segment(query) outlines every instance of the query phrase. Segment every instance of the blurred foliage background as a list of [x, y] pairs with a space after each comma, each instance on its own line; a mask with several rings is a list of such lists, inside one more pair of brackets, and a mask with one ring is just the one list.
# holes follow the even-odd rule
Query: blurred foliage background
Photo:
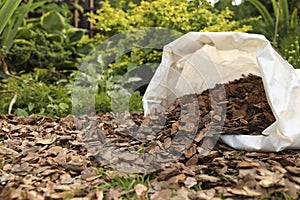
[[[130, 94], [124, 101], [130, 101], [119, 106], [121, 110], [131, 110], [142, 111], [142, 96], [151, 77], [144, 77], [145, 73], [152, 75], [159, 63], [162, 55], [162, 50], [153, 48], [141, 48], [141, 45], [149, 45], [149, 35], [141, 34], [139, 40], [143, 41], [128, 53], [113, 43], [112, 48], [96, 50], [100, 43], [108, 44], [109, 38], [136, 28], [159, 27], [176, 31], [167, 37], [152, 36], [151, 44], [166, 44], [183, 34], [192, 31], [234, 31], [264, 34], [269, 39], [276, 50], [296, 68], [300, 68], [299, 32], [299, 14], [300, 2], [296, 0], [268, 0], [264, 1], [252, 0], [243, 0], [240, 5], [233, 5], [231, 0], [221, 0], [213, 6], [204, 0], [154, 0], [150, 1], [142, 0], [109, 0], [101, 1], [94, 13], [86, 12], [81, 4], [75, 4], [71, 1], [55, 0], [33, 0], [18, 2], [18, 6], [12, 11], [12, 7], [5, 6], [5, 0], [0, 0], [0, 18], [4, 19], [1, 13], [13, 13], [11, 18], [0, 33], [0, 53], [1, 57], [0, 88], [0, 113], [10, 113], [22, 116], [27, 116], [32, 114], [62, 117], [72, 113], [72, 89], [78, 76], [78, 70], [91, 51], [95, 51], [103, 56], [99, 61], [99, 57], [95, 57], [95, 61], [100, 67], [87, 76], [97, 80], [95, 93], [96, 111], [113, 111], [113, 99], [123, 98], [113, 91], [124, 91]], [[74, 25], [74, 14], [70, 9], [77, 9], [80, 15], [84, 16], [94, 28], [93, 32], [94, 36], [90, 38], [89, 29], [79, 28]], [[119, 39], [119, 43], [128, 44], [133, 40], [129, 35]], [[114, 56], [113, 61], [109, 63], [101, 62], [109, 56]], [[78, 86], [84, 95], [87, 86]], [[130, 92], [123, 89], [133, 88]]]

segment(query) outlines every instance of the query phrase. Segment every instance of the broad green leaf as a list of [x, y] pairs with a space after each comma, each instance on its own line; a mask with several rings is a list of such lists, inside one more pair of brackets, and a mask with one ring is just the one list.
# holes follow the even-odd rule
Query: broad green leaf
[[79, 55], [83, 56], [87, 55], [93, 50], [93, 46], [90, 44], [81, 44], [81, 45], [76, 47], [76, 51]]
[[80, 41], [84, 35], [86, 31], [84, 29], [74, 28], [70, 28], [67, 33], [67, 35], [69, 39], [70, 44], [76, 43]]
[[16, 36], [17, 39], [22, 39], [29, 40], [33, 37], [33, 33], [35, 33], [30, 29], [26, 27], [21, 27], [21, 29], [20, 27]]
[[55, 11], [50, 11], [41, 17], [41, 24], [43, 28], [49, 32], [62, 31], [66, 26], [66, 22], [65, 24], [64, 17], [62, 15]]

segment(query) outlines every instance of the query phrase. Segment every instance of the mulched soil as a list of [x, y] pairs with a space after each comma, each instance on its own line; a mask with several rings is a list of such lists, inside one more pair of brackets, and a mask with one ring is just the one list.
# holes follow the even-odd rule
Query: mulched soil
[[[85, 116], [77, 117], [70, 115], [65, 118], [57, 119], [33, 116], [27, 117], [18, 117], [11, 115], [0, 115], [0, 199], [117, 199], [121, 199], [130, 193], [136, 199], [220, 199], [224, 198], [233, 199], [283, 199], [289, 197], [298, 199], [300, 188], [300, 151], [294, 151], [288, 150], [277, 153], [247, 152], [232, 149], [220, 142], [216, 143], [219, 134], [237, 134], [260, 135], [263, 130], [275, 121], [264, 93], [261, 78], [253, 75], [249, 75], [224, 85], [217, 85], [214, 89], [205, 91], [201, 94], [189, 95], [177, 99], [175, 103], [169, 107], [167, 111], [156, 116], [145, 116], [141, 113], [100, 113], [95, 116]], [[126, 172], [145, 174], [150, 178], [150, 185], [134, 183], [132, 190], [124, 191], [119, 187], [113, 187], [114, 176], [126, 177]], [[102, 187], [104, 183], [108, 183], [107, 188]]]

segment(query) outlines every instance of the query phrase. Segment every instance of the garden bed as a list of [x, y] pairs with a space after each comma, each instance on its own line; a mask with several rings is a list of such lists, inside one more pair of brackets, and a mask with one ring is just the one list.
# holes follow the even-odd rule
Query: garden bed
[[[219, 134], [241, 134], [258, 135], [275, 120], [264, 94], [261, 78], [253, 75], [249, 75], [224, 85], [227, 97], [223, 100], [222, 85], [217, 85], [214, 89], [205, 91], [201, 94], [184, 96], [180, 98], [163, 113], [159, 114], [155, 117], [143, 116], [143, 113], [100, 113], [95, 116], [83, 116], [79, 118], [72, 115], [62, 118], [37, 117], [33, 115], [29, 117], [17, 117], [13, 115], [1, 115], [0, 120], [0, 184], [0, 199], [74, 199], [82, 197], [86, 199], [191, 199], [220, 199], [224, 198], [241, 199], [248, 198], [259, 199], [263, 198], [276, 199], [298, 198], [300, 187], [300, 152], [288, 150], [277, 153], [247, 152], [232, 149], [219, 141], [216, 145], [211, 146], [212, 139]], [[146, 159], [139, 163], [139, 154], [154, 153], [170, 148], [175, 143], [175, 153], [188, 145], [187, 149], [175, 160], [166, 163], [163, 156], [159, 153], [155, 161], [162, 164], [152, 171], [142, 173], [143, 166], [149, 167]], [[140, 169], [140, 173], [130, 174], [118, 171], [114, 167], [118, 168], [131, 169], [133, 173]], [[115, 154], [116, 150], [127, 151], [128, 156]], [[203, 148], [209, 150], [206, 156], [198, 156]], [[176, 138], [176, 134], [181, 131], [182, 137]], [[210, 134], [209, 128], [215, 130], [214, 134]], [[196, 113], [199, 118], [193, 117]], [[199, 106], [199, 111], [195, 110]]]

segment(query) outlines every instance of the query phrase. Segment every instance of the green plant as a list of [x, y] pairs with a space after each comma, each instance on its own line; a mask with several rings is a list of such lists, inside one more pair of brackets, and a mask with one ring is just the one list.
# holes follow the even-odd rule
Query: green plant
[[[6, 55], [8, 51], [11, 47], [15, 38], [17, 31], [23, 20], [26, 14], [31, 8], [41, 4], [32, 4], [32, 0], [31, 0], [26, 4], [23, 3], [20, 7], [18, 7], [21, 2], [21, 0], [14, 1], [10, 1], [0, 0], [0, 19], [3, 20], [0, 25], [0, 59], [1, 63], [4, 73], [0, 73], [1, 77], [5, 76], [9, 76], [14, 78], [20, 80], [19, 78], [15, 76], [10, 73], [9, 68], [5, 60]], [[17, 98], [17, 94], [13, 91], [7, 90], [8, 91], [0, 91], [0, 94], [12, 94], [14, 95], [9, 104], [8, 109], [8, 113], [10, 114], [13, 105]]]
[[285, 59], [295, 68], [300, 68], [300, 45], [299, 47], [300, 39], [300, 35], [298, 36], [291, 36], [293, 37], [288, 36], [282, 39], [280, 49], [280, 51]]
[[[31, 114], [44, 115], [61, 117], [65, 116], [71, 112], [71, 104], [70, 93], [68, 89], [59, 83], [53, 84], [48, 85], [41, 81], [40, 82], [36, 72], [44, 69], [37, 70], [32, 73], [22, 75], [23, 82], [17, 80], [13, 78], [4, 79], [0, 85], [0, 88], [4, 90], [17, 92], [18, 96], [14, 106], [13, 113], [19, 116], [27, 116]], [[0, 102], [2, 106], [0, 112], [2, 113], [6, 113], [9, 105], [8, 103], [12, 96], [8, 94], [1, 94]]]
[[[77, 108], [72, 112], [77, 115], [86, 114], [85, 112], [91, 112], [93, 108], [91, 105], [95, 105], [94, 109], [98, 112], [100, 111], [104, 112], [108, 112], [112, 111], [116, 112], [120, 112], [128, 110], [133, 111], [143, 111], [142, 104], [142, 96], [139, 91], [134, 91], [129, 88], [124, 87], [124, 85], [118, 82], [118, 83], [112, 81], [113, 76], [109, 76], [104, 74], [98, 74], [92, 71], [90, 75], [83, 73], [78, 72], [83, 80], [78, 81], [79, 85], [76, 82], [69, 85], [75, 86], [75, 92], [73, 88], [73, 103], [72, 101], [73, 108]], [[90, 98], [89, 94], [96, 94]], [[127, 84], [131, 82], [127, 80]], [[125, 76], [124, 80], [127, 78]]]
[[[4, 163], [0, 165], [0, 169], [2, 170], [6, 165], [14, 161], [17, 157], [18, 156], [14, 156], [9, 159], [3, 162]], [[1, 145], [2, 147], [2, 144]]]
[[21, 2], [21, 0], [11, 1], [0, 0], [0, 18], [2, 19], [2, 23], [0, 25], [0, 34], [1, 38], [0, 45], [1, 43], [1, 48], [5, 47], [9, 49], [16, 34], [18, 28], [21, 24], [32, 3], [32, 0], [30, 0], [27, 4], [23, 5], [18, 8], [18, 6]]
[[[142, 107], [141, 99], [146, 86], [159, 63], [162, 55], [163, 46], [176, 39], [184, 33], [192, 31], [247, 31], [251, 30], [251, 26], [247, 25], [246, 20], [242, 21], [233, 20], [233, 12], [228, 9], [220, 11], [214, 9], [204, 0], [189, 1], [171, 0], [157, 1], [159, 0], [149, 1], [140, 0], [128, 1], [123, 0], [121, 1], [108, 0], [101, 3], [101, 8], [93, 15], [89, 15], [89, 20], [99, 32], [94, 39], [95, 43], [104, 42], [102, 49], [98, 50], [97, 55], [101, 55], [100, 59], [96, 56], [90, 60], [95, 65], [85, 67], [98, 68], [94, 70], [87, 70], [86, 74], [90, 80], [97, 80], [96, 93], [96, 110], [109, 110], [120, 111], [127, 107], [127, 108], [140, 111]], [[161, 27], [170, 31], [165, 35], [154, 31], [152, 33], [135, 30], [138, 28], [146, 28], [149, 27]], [[117, 34], [121, 35], [118, 41], [109, 38], [114, 38]], [[143, 67], [143, 71], [139, 74], [138, 69]], [[128, 52], [127, 46], [134, 46]], [[96, 72], [100, 75], [97, 77], [93, 76]], [[85, 90], [92, 90], [89, 85]], [[84, 102], [80, 104], [85, 107]], [[114, 104], [115, 99], [119, 100]], [[122, 103], [119, 99], [125, 100]], [[255, 20], [251, 18], [247, 21]], [[117, 103], [117, 108], [113, 106]], [[135, 33], [133, 37], [131, 32]], [[129, 92], [131, 96], [127, 95]], [[143, 75], [148, 74], [148, 76]]]
[[[255, 7], [252, 4], [244, 3], [244, 0], [242, 1], [240, 5], [233, 5], [234, 0], [220, 0], [222, 1], [218, 1], [214, 6], [215, 8], [219, 10], [223, 10], [227, 8], [226, 7], [233, 11], [234, 13], [233, 19], [242, 21], [245, 19], [247, 19], [257, 15], [259, 15], [259, 13]], [[267, 3], [269, 1], [264, 1], [264, 3]], [[254, 30], [256, 28], [253, 26], [252, 26]], [[250, 23], [254, 25], [255, 25], [254, 23]], [[254, 21], [257, 23], [257, 20]]]
[[142, 112], [143, 111], [142, 96], [139, 91], [135, 91], [130, 98], [129, 103], [129, 110], [132, 111]]
[[278, 38], [282, 38], [286, 36], [286, 34], [291, 34], [298, 30], [298, 26], [298, 10], [299, 9], [295, 8], [290, 12], [288, 2], [287, 0], [283, 0], [275, 1], [277, 0], [272, 0], [273, 11], [274, 15], [272, 17], [272, 14], [260, 1], [256, 0], [246, 0], [250, 3], [255, 6], [262, 16], [264, 21], [264, 23], [262, 26], [261, 32], [267, 37], [272, 40], [274, 45], [277, 45], [278, 39]]
[[291, 3], [286, 0], [278, 0], [280, 1], [272, 0], [273, 12], [269, 11], [262, 3], [257, 0], [246, 0], [254, 5], [261, 14], [264, 20], [260, 30], [269, 40], [271, 40], [273, 45], [290, 64], [296, 68], [300, 68], [300, 60], [299, 39], [300, 35], [299, 33], [300, 29], [299, 24], [298, 7], [289, 8], [289, 5], [295, 5], [293, 4], [288, 4]]
[[148, 187], [150, 187], [150, 181], [152, 177], [148, 175], [132, 174], [123, 174], [115, 172], [109, 174], [101, 172], [100, 172], [107, 181], [104, 181], [100, 183], [97, 187], [99, 189], [103, 190], [106, 195], [109, 190], [109, 189], [116, 188], [114, 189], [120, 188], [120, 190], [125, 191], [127, 191], [122, 195], [122, 199], [137, 199], [137, 197], [134, 192], [134, 186], [137, 184], [142, 184]]
[[[91, 43], [89, 41], [86, 30], [74, 27], [70, 24], [68, 7], [58, 7], [53, 4], [46, 4], [43, 8], [44, 13], [41, 17], [29, 18], [24, 21], [23, 25], [19, 28], [14, 41], [10, 50], [7, 54], [7, 61], [10, 65], [14, 66], [14, 70], [19, 72], [23, 71], [27, 72], [31, 71], [35, 68], [46, 68], [58, 71], [64, 73], [68, 71], [77, 69], [79, 63], [84, 56], [88, 54], [92, 47]], [[49, 7], [54, 9], [45, 9]]]
[[167, 0], [161, 1], [155, 0], [153, 1], [140, 1], [138, 5], [131, 2], [128, 5], [129, 8], [125, 10], [122, 6], [124, 3], [114, 8], [108, 1], [102, 2], [102, 7], [97, 11], [95, 15], [90, 16], [90, 20], [95, 26], [95, 28], [101, 31], [101, 37], [106, 36], [111, 36], [117, 33], [139, 27], [164, 27], [184, 33], [191, 31], [248, 31], [252, 28], [232, 19], [233, 12], [227, 9], [220, 11], [211, 11], [211, 6], [205, 1], [201, 0], [193, 1]]
[[278, 191], [270, 189], [268, 189], [267, 192], [264, 197], [260, 198], [260, 200], [276, 199], [292, 200], [296, 199], [294, 198], [289, 194], [285, 191]]
[[26, 13], [31, 9], [31, 6], [35, 6], [37, 5], [32, 5], [32, 0], [28, 0], [30, 1], [26, 4], [23, 3], [20, 7], [18, 7], [21, 2], [21, 0], [14, 1], [10, 1], [0, 0], [0, 17], [3, 21], [1, 22], [0, 29], [0, 56], [2, 67], [6, 75], [8, 75], [14, 77], [14, 76], [10, 74], [7, 63], [5, 61], [5, 57], [9, 49], [11, 48], [19, 27], [23, 21], [24, 18]]

